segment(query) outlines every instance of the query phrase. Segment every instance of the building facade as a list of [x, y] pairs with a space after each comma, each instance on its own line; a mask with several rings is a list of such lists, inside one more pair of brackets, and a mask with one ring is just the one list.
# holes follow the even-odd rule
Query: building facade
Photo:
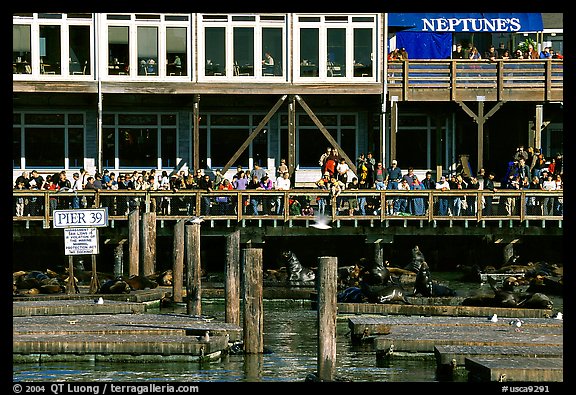
[[[90, 173], [105, 169], [121, 172], [153, 168], [172, 171], [200, 168], [209, 173], [218, 168], [233, 172], [238, 165], [251, 169], [257, 163], [273, 175], [281, 159], [287, 159], [296, 184], [304, 186], [320, 177], [318, 159], [328, 146], [335, 146], [353, 163], [361, 153], [371, 152], [386, 165], [396, 158], [403, 169], [412, 166], [419, 171], [450, 171], [463, 153], [469, 155], [472, 162], [502, 174], [516, 146], [539, 144], [548, 157], [562, 152], [563, 116], [562, 101], [550, 96], [493, 101], [503, 104], [480, 133], [472, 117], [461, 109], [460, 100], [414, 100], [389, 94], [387, 89], [394, 76], [387, 55], [403, 27], [390, 25], [388, 13], [340, 14], [305, 14], [289, 13], [257, 14], [43, 13], [13, 14], [13, 178], [32, 168], [47, 173], [63, 170], [72, 172], [85, 167]], [[537, 48], [561, 37], [561, 30], [543, 28], [538, 31], [490, 31], [490, 24], [475, 32], [450, 31], [450, 47], [466, 39], [480, 43], [505, 41], [511, 47], [532, 36], [537, 42]], [[477, 133], [483, 134], [483, 150], [478, 149]], [[536, 133], [534, 124], [547, 125]]]

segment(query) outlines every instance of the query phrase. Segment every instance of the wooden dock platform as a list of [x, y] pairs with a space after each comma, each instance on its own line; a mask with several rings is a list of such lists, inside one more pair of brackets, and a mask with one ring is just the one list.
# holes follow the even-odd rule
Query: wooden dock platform
[[[506, 308], [476, 306], [446, 305], [447, 301], [440, 299], [452, 299], [448, 297], [441, 298], [421, 298], [424, 299], [429, 299], [426, 304], [413, 304], [409, 305], [403, 304], [358, 303], [337, 303], [338, 314], [372, 314], [395, 315], [436, 316], [477, 317], [488, 317], [495, 313], [500, 317], [533, 318], [546, 318], [552, 316], [553, 311], [548, 309]], [[448, 303], [458, 303], [457, 299]]]
[[386, 360], [401, 355], [405, 357], [419, 353], [434, 353], [439, 377], [447, 377], [463, 367], [468, 371], [469, 381], [523, 380], [528, 381], [562, 381], [563, 339], [563, 321], [550, 318], [523, 318], [521, 328], [511, 324], [516, 320], [511, 318], [499, 318], [496, 323], [485, 317], [363, 316], [347, 318], [353, 343], [371, 343], [378, 360]]
[[563, 382], [563, 358], [525, 358], [507, 357], [492, 358], [466, 358], [465, 366], [468, 371], [468, 381], [473, 382], [483, 381], [481, 382], [491, 381], [504, 382], [508, 381], [513, 382]]
[[243, 331], [240, 326], [216, 321], [211, 317], [176, 314], [155, 314], [145, 313], [145, 304], [107, 300], [100, 305], [91, 300], [31, 300], [13, 303], [13, 362], [62, 361], [84, 359], [89, 360], [142, 362], [155, 361], [193, 361], [218, 359], [223, 352], [227, 351], [230, 344], [242, 341]]

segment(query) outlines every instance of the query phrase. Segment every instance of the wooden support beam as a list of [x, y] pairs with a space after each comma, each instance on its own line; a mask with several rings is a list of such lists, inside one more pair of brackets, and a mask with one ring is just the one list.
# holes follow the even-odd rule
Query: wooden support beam
[[199, 122], [200, 122], [199, 107], [200, 95], [195, 93], [194, 97], [193, 108], [193, 166], [194, 170], [199, 169], [200, 165], [200, 153]]
[[337, 270], [338, 262], [337, 257], [319, 257], [318, 282], [319, 282], [318, 291], [318, 354], [317, 358], [318, 374], [320, 381], [333, 381], [335, 377], [336, 367], [336, 332], [337, 310]]
[[288, 168], [291, 180], [291, 185], [295, 185], [295, 176], [296, 146], [296, 119], [295, 110], [296, 106], [295, 101], [295, 97], [291, 94], [288, 109]]
[[238, 149], [232, 157], [226, 164], [222, 170], [222, 174], [225, 174], [226, 172], [234, 163], [249, 145], [252, 141], [264, 127], [280, 107], [286, 99], [287, 95], [283, 95], [261, 121], [259, 124], [244, 142]]
[[298, 95], [295, 96], [299, 103], [308, 115], [334, 148], [336, 148], [341, 155], [345, 160], [349, 167], [353, 172], [353, 173], [357, 174], [357, 169], [355, 163], [348, 157], [344, 151], [334, 139], [318, 118], [312, 111], [305, 101]]
[[240, 274], [240, 231], [237, 230], [226, 236], [226, 253], [227, 251], [225, 262], [225, 322], [240, 325], [240, 287], [241, 283]]
[[186, 283], [187, 293], [187, 314], [192, 315], [201, 315], [201, 273], [200, 240], [200, 224], [195, 223], [185, 225], [185, 245], [187, 269], [187, 279]]
[[178, 303], [183, 301], [183, 279], [184, 267], [185, 245], [185, 220], [182, 219], [177, 221], [174, 226], [173, 245], [173, 266], [172, 273], [173, 277], [172, 282], [172, 288], [173, 300]]
[[499, 110], [501, 106], [506, 102], [504, 101], [497, 102], [495, 106], [490, 109], [485, 115], [484, 112], [484, 101], [478, 101], [478, 114], [475, 114], [464, 102], [458, 101], [458, 103], [461, 107], [478, 125], [478, 139], [477, 148], [478, 152], [477, 165], [477, 171], [483, 167], [484, 137], [484, 124], [495, 112]]

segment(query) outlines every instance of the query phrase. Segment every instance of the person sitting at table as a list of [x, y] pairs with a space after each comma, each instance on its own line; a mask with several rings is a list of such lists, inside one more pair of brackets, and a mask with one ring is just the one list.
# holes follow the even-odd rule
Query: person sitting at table
[[263, 73], [268, 74], [274, 74], [274, 60], [270, 53], [266, 51], [265, 56], [266, 57], [262, 60], [263, 68]]

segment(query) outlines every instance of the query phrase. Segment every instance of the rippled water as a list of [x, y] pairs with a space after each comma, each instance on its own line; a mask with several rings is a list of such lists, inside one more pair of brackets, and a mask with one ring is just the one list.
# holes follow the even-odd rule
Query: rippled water
[[[40, 364], [13, 364], [13, 381], [95, 381], [108, 380], [118, 382], [165, 381], [190, 382], [285, 382], [304, 381], [307, 374], [317, 372], [317, 312], [311, 309], [310, 300], [264, 300], [264, 347], [271, 352], [260, 355], [226, 355], [217, 361], [201, 363], [168, 362], [163, 363], [59, 362]], [[436, 375], [436, 364], [432, 354], [416, 359], [393, 359], [389, 362], [379, 362], [369, 345], [353, 346], [350, 341], [348, 324], [346, 316], [339, 316], [337, 322], [337, 340], [336, 379], [357, 382], [432, 382], [439, 381]], [[462, 296], [470, 296], [479, 292], [489, 292], [488, 285], [457, 282], [450, 274], [446, 274], [444, 283], [448, 284]], [[220, 299], [204, 299], [202, 305], [202, 314], [215, 316], [218, 321], [224, 322], [224, 301]], [[563, 311], [562, 298], [554, 298], [554, 310]], [[162, 312], [187, 312], [184, 307]], [[456, 381], [464, 379], [456, 377]]]

